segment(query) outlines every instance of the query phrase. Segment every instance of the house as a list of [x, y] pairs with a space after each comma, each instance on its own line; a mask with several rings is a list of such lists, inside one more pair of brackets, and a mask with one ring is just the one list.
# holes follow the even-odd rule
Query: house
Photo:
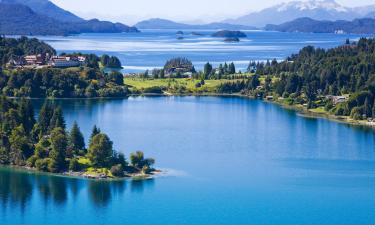
[[334, 105], [336, 105], [340, 103], [346, 102], [348, 98], [345, 96], [332, 96], [332, 100]]
[[271, 101], [275, 100], [274, 99], [274, 97], [272, 96], [266, 96], [266, 100]]
[[6, 65], [7, 68], [10, 68], [21, 67], [27, 64], [27, 63], [23, 57], [18, 57], [14, 56], [16, 57], [12, 57]]
[[28, 55], [24, 57], [24, 61], [25, 60], [27, 65], [34, 65], [32, 66], [40, 65], [44, 65], [46, 60], [46, 55], [39, 54], [37, 55]]
[[[60, 56], [53, 56], [50, 61], [49, 64], [51, 66], [59, 68], [73, 67], [77, 67], [81, 65], [81, 63], [78, 58], [78, 57]], [[82, 58], [81, 59], [82, 61]]]

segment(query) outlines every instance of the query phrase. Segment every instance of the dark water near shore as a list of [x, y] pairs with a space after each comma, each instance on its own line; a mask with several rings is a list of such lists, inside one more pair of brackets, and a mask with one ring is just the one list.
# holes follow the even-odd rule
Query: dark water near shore
[[[106, 100], [57, 100], [62, 105], [69, 128], [76, 119], [87, 138], [93, 125], [97, 125], [113, 139], [116, 149], [128, 155], [133, 150], [143, 150], [148, 155], [156, 158], [158, 167], [168, 170], [170, 175], [152, 180], [104, 182], [51, 176], [0, 168], [0, 224], [164, 224], [346, 224], [375, 224], [375, 135], [372, 130], [333, 122], [323, 119], [301, 117], [297, 113], [261, 101], [229, 97], [139, 97], [126, 99]], [[35, 107], [40, 107], [42, 101], [34, 100]]]

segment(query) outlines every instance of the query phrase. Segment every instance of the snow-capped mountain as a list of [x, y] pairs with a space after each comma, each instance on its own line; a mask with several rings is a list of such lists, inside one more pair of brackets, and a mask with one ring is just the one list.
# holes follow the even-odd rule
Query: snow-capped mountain
[[305, 0], [301, 1], [293, 1], [276, 5], [272, 7], [264, 9], [258, 12], [254, 12], [236, 19], [230, 19], [223, 22], [235, 24], [248, 25], [262, 27], [268, 24], [279, 24], [299, 18], [303, 17], [307, 17], [318, 20], [354, 20], [352, 19], [363, 17], [370, 12], [366, 12], [366, 8], [371, 8], [375, 6], [356, 8], [351, 8], [343, 6], [338, 3], [334, 0]]

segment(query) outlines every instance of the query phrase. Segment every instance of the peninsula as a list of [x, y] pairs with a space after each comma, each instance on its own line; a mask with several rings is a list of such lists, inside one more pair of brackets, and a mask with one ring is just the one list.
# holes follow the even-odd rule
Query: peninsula
[[16, 100], [12, 100], [2, 96], [0, 99], [0, 164], [17, 166], [28, 169], [74, 176], [98, 179], [132, 177], [148, 177], [157, 171], [151, 167], [156, 161], [151, 158], [144, 158], [144, 153], [140, 151], [130, 154], [130, 162], [127, 161], [123, 153], [119, 153], [113, 149], [113, 144], [108, 135], [104, 133], [94, 125], [89, 141], [88, 148], [86, 148], [85, 141], [77, 123], [74, 123], [70, 131], [67, 131], [64, 117], [61, 108], [47, 101], [44, 104], [41, 109], [37, 120], [35, 119], [33, 108], [29, 99]]

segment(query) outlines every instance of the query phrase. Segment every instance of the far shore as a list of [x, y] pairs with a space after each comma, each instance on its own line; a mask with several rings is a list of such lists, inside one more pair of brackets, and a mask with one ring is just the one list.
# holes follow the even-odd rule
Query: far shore
[[[131, 94], [123, 97], [104, 97], [82, 98], [32, 98], [28, 97], [29, 99], [42, 100], [46, 99], [51, 100], [96, 100], [125, 99], [131, 97], [174, 97], [172, 96], [181, 97], [195, 96], [208, 97], [237, 97], [253, 99], [257, 99], [255, 97], [238, 93], [227, 94], [207, 92], [199, 93], [184, 93], [180, 94], [165, 92], [160, 94], [150, 93]], [[337, 122], [358, 126], [362, 126], [371, 128], [375, 130], [375, 122], [370, 122], [363, 120], [354, 120], [347, 116], [336, 116], [331, 114], [327, 112], [314, 112], [308, 109], [301, 105], [288, 105], [278, 101], [272, 101], [264, 99], [259, 99], [265, 102], [270, 103], [276, 104], [284, 108], [294, 110], [298, 112], [307, 117], [318, 118], [322, 118]], [[19, 99], [22, 97], [8, 97], [15, 99]]]

